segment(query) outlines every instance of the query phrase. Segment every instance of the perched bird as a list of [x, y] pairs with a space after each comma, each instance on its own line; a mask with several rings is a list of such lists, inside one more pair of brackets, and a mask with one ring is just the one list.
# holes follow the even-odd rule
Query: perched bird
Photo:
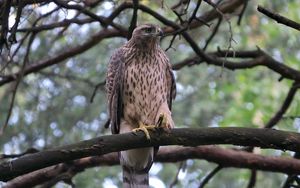
[[[108, 101], [108, 107], [111, 129], [113, 134], [129, 132], [143, 131], [146, 135], [147, 139], [151, 139], [148, 130], [155, 128], [156, 126], [160, 126], [166, 129], [170, 129], [174, 127], [174, 123], [171, 116], [171, 111], [172, 101], [175, 97], [176, 93], [176, 86], [170, 63], [168, 57], [159, 45], [160, 39], [163, 33], [159, 27], [153, 24], [143, 24], [134, 29], [131, 39], [121, 47], [114, 52], [110, 59], [107, 73], [106, 86]], [[157, 151], [154, 147], [135, 149], [120, 152], [120, 160], [123, 170], [123, 187], [138, 188], [144, 188], [149, 187], [149, 179], [148, 172], [152, 165], [154, 156]]]

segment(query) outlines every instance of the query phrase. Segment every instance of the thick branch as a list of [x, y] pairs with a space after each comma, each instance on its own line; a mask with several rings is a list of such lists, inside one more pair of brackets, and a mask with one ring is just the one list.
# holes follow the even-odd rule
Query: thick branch
[[[255, 169], [276, 172], [280, 172], [290, 174], [300, 174], [300, 160], [289, 158], [271, 157], [254, 154], [242, 151], [237, 151], [229, 149], [225, 149], [215, 146], [199, 146], [197, 147], [170, 147], [162, 148], [155, 159], [156, 162], [177, 162], [189, 159], [202, 159], [219, 164], [223, 167], [231, 167]], [[60, 164], [35, 171], [16, 178], [8, 182], [5, 188], [31, 187], [37, 185], [54, 178], [58, 175], [71, 170], [76, 173], [83, 171], [84, 169], [99, 166], [104, 166], [119, 165], [118, 153], [111, 153], [100, 156], [87, 157], [80, 159], [68, 164]]]
[[136, 148], [153, 146], [174, 145], [193, 146], [219, 144], [230, 144], [244, 146], [254, 146], [264, 148], [269, 148], [296, 151], [300, 151], [300, 134], [296, 133], [276, 130], [264, 129], [242, 128], [212, 128], [190, 129], [174, 129], [169, 132], [171, 133], [164, 133], [160, 131], [150, 132], [151, 140], [150, 142], [146, 139], [144, 134], [139, 131], [136, 135], [131, 133], [116, 135], [109, 135], [100, 137], [70, 145], [40, 152], [22, 157], [13, 161], [7, 162], [0, 164], [0, 181], [6, 181], [18, 176], [42, 168], [64, 162], [94, 155], [101, 155], [113, 152]]

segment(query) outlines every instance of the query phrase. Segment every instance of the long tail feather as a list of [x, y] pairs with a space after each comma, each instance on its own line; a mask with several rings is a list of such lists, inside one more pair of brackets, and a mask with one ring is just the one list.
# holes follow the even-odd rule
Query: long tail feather
[[123, 188], [149, 188], [149, 178], [148, 169], [140, 170], [142, 171], [137, 171], [129, 167], [129, 168], [125, 166], [122, 166], [123, 172]]

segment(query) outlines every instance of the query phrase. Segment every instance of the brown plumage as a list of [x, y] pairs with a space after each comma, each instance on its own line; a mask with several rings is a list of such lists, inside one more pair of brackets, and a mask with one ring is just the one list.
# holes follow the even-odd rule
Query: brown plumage
[[[137, 27], [133, 32], [132, 38], [120, 48], [115, 51], [110, 60], [107, 74], [106, 85], [111, 129], [113, 134], [129, 132], [142, 126], [152, 125], [156, 125], [162, 114], [165, 120], [163, 126], [167, 129], [174, 128], [174, 123], [171, 116], [171, 111], [172, 101], [175, 97], [176, 89], [174, 78], [168, 58], [163, 50], [159, 47], [159, 40], [162, 32], [158, 26], [151, 24], [145, 24]], [[135, 187], [148, 187], [148, 172], [153, 162], [154, 152], [154, 148], [142, 148], [140, 149], [129, 150], [120, 152], [120, 161], [123, 168], [123, 186], [132, 188]]]

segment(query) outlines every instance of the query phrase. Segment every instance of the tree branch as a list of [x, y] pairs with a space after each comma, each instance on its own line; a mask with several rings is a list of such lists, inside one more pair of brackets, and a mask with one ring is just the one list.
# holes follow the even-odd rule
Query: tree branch
[[294, 21], [287, 18], [276, 13], [273, 13], [272, 11], [265, 8], [259, 5], [257, 8], [257, 10], [270, 18], [273, 19], [279, 23], [287, 26], [297, 30], [300, 31], [300, 24]]
[[202, 180], [200, 186], [199, 184], [199, 188], [204, 188], [204, 186], [208, 183], [211, 178], [212, 180], [212, 177], [218, 173], [223, 167], [224, 166], [219, 165], [214, 169]]
[[32, 33], [29, 39], [26, 50], [26, 53], [23, 59], [22, 68], [21, 66], [20, 73], [16, 78], [16, 82], [14, 87], [12, 97], [9, 108], [8, 113], [4, 124], [1, 128], [0, 131], [0, 135], [1, 137], [3, 133], [9, 122], [10, 118], [13, 108], [17, 91], [18, 89], [19, 84], [20, 84], [22, 79], [23, 79], [25, 69], [27, 64], [29, 60], [30, 48], [33, 42], [35, 37], [35, 33]]
[[[220, 165], [225, 168], [228, 167], [245, 168], [276, 172], [287, 173], [287, 174], [300, 173], [300, 160], [291, 158], [287, 158], [263, 156], [242, 151], [233, 150], [229, 149], [225, 149], [215, 146], [182, 147], [177, 147], [174, 146], [170, 147], [162, 147], [159, 151], [155, 159], [155, 162], [161, 162], [165, 163], [172, 162], [178, 162], [190, 159], [203, 159]], [[114, 152], [100, 156], [85, 157], [72, 162], [64, 163], [35, 171], [16, 178], [8, 182], [7, 183], [5, 188], [32, 187], [53, 179], [58, 175], [66, 172], [72, 170], [73, 172], [78, 173], [83, 171], [84, 169], [99, 166], [106, 166], [119, 165], [118, 153]]]
[[[300, 71], [290, 67], [283, 63], [279, 62], [268, 55], [263, 51], [259, 49], [255, 51], [224, 51], [219, 50], [215, 52], [205, 53], [203, 51], [199, 52], [197, 49], [201, 50], [198, 46], [194, 46], [196, 51], [203, 55], [191, 57], [173, 65], [173, 70], [178, 70], [186, 66], [190, 66], [204, 62], [210, 65], [212, 65], [224, 67], [230, 70], [234, 70], [243, 69], [253, 68], [257, 66], [264, 66], [275, 72], [279, 74], [284, 78], [291, 79], [291, 80], [300, 81]], [[234, 58], [252, 58], [254, 59], [237, 62], [220, 59], [215, 58], [218, 57], [225, 57], [226, 54], [228, 59], [229, 57]], [[188, 39], [195, 45], [197, 44], [190, 38]]]
[[[109, 29], [107, 30], [103, 30], [98, 33], [85, 43], [79, 47], [75, 47], [51, 59], [36, 63], [31, 63], [31, 66], [27, 68], [24, 72], [24, 76], [31, 73], [36, 72], [51, 65], [59, 63], [67, 59], [83, 52], [95, 45], [104, 38], [119, 36], [126, 37], [127, 35], [127, 31], [126, 34], [123, 30], [117, 31], [119, 30]], [[199, 19], [208, 22], [218, 17], [219, 14], [214, 10], [212, 10], [206, 13], [205, 13], [190, 23], [190, 28], [194, 28], [202, 26], [204, 23], [197, 21]], [[97, 18], [96, 20], [102, 21], [105, 23], [110, 23], [119, 13], [125, 9], [129, 8], [133, 8], [133, 4], [131, 2], [127, 2], [121, 4], [109, 17], [105, 18]], [[243, 4], [243, 1], [237, 0], [233, 0], [223, 4], [218, 7], [223, 13], [227, 13], [232, 11], [239, 6]], [[152, 15], [162, 22], [167, 21], [168, 23], [168, 20], [158, 14], [150, 9], [146, 6], [139, 4], [139, 9]], [[10, 82], [14, 81], [19, 72], [18, 73], [5, 76], [5, 77], [0, 80], [0, 86]], [[64, 4], [64, 6], [70, 6], [74, 9], [81, 10], [82, 7]], [[173, 32], [175, 29], [172, 27], [165, 28], [165, 32]], [[23, 4], [28, 4], [33, 3], [28, 0]], [[171, 24], [174, 22], [171, 22], [166, 25]], [[46, 2], [45, 0], [40, 2]]]
[[[257, 50], [263, 55], [255, 59], [239, 63], [234, 62], [222, 59], [215, 58], [206, 53], [201, 49], [199, 47], [192, 37], [184, 29], [183, 31], [181, 26], [172, 21], [167, 19], [161, 15], [145, 6], [140, 5], [140, 9], [145, 12], [149, 14], [166, 25], [171, 27], [174, 30], [182, 30], [181, 34], [189, 44], [195, 53], [204, 61], [208, 64], [211, 64], [219, 66], [225, 67], [232, 70], [239, 69], [251, 68], [256, 66], [261, 65], [265, 66], [274, 71], [278, 73], [283, 77], [294, 80], [300, 81], [300, 72], [292, 68], [280, 63], [271, 57], [261, 50]], [[224, 51], [226, 53], [225, 57], [229, 57], [228, 50]], [[222, 6], [217, 9], [221, 11]]]
[[[102, 40], [106, 38], [116, 37], [121, 36], [126, 36], [126, 34], [120, 32], [120, 31], [113, 29], [104, 29], [99, 32], [93, 36], [91, 38], [81, 45], [72, 48], [62, 53], [61, 53], [54, 57], [50, 59], [35, 63], [33, 63], [24, 70], [24, 76], [31, 73], [40, 71], [41, 70], [45, 68], [61, 62], [71, 57], [75, 56], [84, 52], [92, 47], [96, 45]], [[0, 79], [0, 86], [1, 86], [7, 83], [14, 81], [20, 73], [19, 71], [15, 74], [5, 76], [1, 81]]]
[[230, 144], [242, 146], [254, 146], [264, 148], [269, 148], [296, 151], [300, 151], [300, 134], [291, 132], [267, 129], [241, 128], [213, 128], [187, 129], [174, 129], [167, 133], [159, 131], [150, 132], [151, 141], [147, 140], [145, 136], [142, 132], [124, 134], [103, 136], [74, 144], [49, 150], [42, 151], [37, 153], [24, 156], [18, 159], [0, 164], [0, 181], [6, 181], [23, 174], [49, 166], [68, 161], [94, 155], [101, 155], [118, 151], [151, 146], [175, 145], [192, 146], [218, 144]]
[[284, 114], [287, 110], [292, 102], [296, 93], [300, 86], [300, 83], [295, 82], [290, 89], [286, 97], [286, 98], [281, 107], [277, 112], [269, 121], [265, 126], [265, 128], [270, 128], [276, 125], [282, 118]]
[[131, 38], [133, 30], [135, 29], [137, 25], [138, 9], [139, 1], [137, 0], [132, 0], [133, 4], [133, 12], [130, 25], [128, 29], [128, 34], [127, 39], [129, 40]]

